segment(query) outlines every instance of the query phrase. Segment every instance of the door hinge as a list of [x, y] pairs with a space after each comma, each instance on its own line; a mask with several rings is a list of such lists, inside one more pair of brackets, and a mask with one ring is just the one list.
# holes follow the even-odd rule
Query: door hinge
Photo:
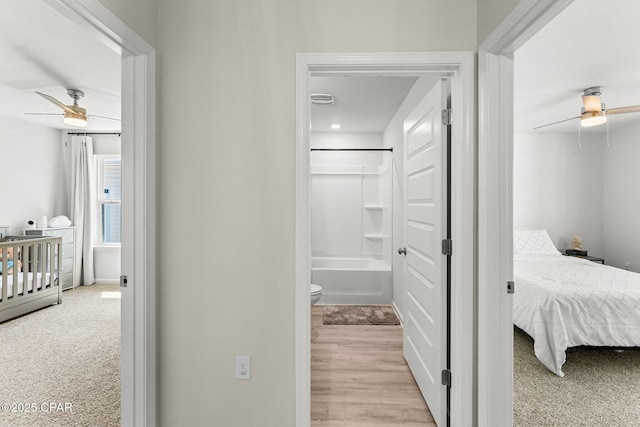
[[126, 275], [121, 275], [120, 278], [120, 286], [123, 287], [127, 287], [128, 279]]
[[448, 108], [449, 109], [443, 109], [442, 112], [442, 124], [446, 126], [451, 125], [452, 113], [452, 109]]
[[451, 371], [447, 369], [443, 370], [442, 371], [442, 385], [444, 385], [450, 387], [451, 387], [451, 383], [452, 377]]
[[507, 293], [510, 294], [514, 294], [515, 290], [515, 283], [512, 281], [508, 281], [507, 284]]
[[446, 240], [442, 240], [442, 255], [451, 256], [452, 256], [452, 240], [450, 239], [444, 239]]

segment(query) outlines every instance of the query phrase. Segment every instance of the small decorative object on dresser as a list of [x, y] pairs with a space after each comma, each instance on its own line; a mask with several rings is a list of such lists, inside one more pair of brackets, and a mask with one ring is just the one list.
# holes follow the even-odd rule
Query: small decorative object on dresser
[[69, 227], [53, 227], [29, 229], [24, 229], [24, 234], [28, 236], [50, 236], [62, 238], [62, 255], [60, 275], [60, 281], [62, 290], [72, 289], [75, 285], [75, 227], [71, 226]]
[[581, 236], [575, 235], [572, 239], [571, 248], [565, 251], [566, 255], [573, 256], [583, 256], [581, 257], [587, 256], [587, 252], [586, 250], [582, 250], [582, 244], [583, 242]]
[[581, 236], [575, 235], [572, 239], [572, 244], [571, 249], [577, 250], [581, 250], [582, 248], [582, 244], [583, 242]]

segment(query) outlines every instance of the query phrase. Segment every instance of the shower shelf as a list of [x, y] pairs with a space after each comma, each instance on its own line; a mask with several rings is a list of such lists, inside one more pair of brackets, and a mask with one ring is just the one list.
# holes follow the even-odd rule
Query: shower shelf
[[365, 238], [371, 240], [382, 240], [385, 236], [381, 234], [364, 234]]

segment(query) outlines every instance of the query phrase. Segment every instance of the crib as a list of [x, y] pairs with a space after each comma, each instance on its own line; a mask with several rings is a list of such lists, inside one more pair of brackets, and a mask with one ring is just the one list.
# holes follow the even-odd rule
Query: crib
[[62, 243], [60, 237], [6, 236], [0, 242], [0, 288], [0, 323], [53, 304], [60, 304], [62, 299], [62, 289], [59, 285], [61, 266]]

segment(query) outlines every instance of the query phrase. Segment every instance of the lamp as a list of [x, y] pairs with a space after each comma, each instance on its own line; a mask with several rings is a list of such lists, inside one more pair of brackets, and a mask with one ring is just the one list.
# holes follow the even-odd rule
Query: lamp
[[66, 111], [64, 114], [64, 123], [71, 126], [85, 128], [87, 125], [87, 118], [85, 114], [78, 113], [74, 113]]

